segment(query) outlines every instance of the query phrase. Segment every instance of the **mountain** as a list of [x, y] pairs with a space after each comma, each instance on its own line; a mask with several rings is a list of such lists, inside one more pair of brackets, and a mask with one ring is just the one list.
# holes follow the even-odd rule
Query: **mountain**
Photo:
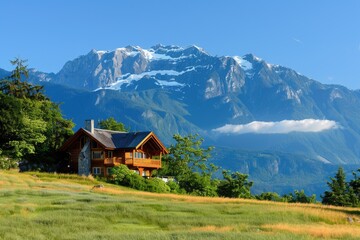
[[[157, 45], [149, 49], [131, 46], [109, 51], [92, 50], [87, 54], [67, 62], [57, 74], [31, 71], [29, 81], [44, 84], [47, 93], [54, 101], [63, 103], [61, 107], [66, 117], [73, 119], [77, 126], [82, 127], [84, 119], [93, 118], [97, 120], [112, 116], [129, 126], [134, 130], [154, 130], [166, 144], [171, 143], [173, 134], [198, 133], [206, 139], [205, 144], [217, 146], [214, 161], [233, 170], [240, 170], [256, 177], [259, 182], [262, 177], [263, 186], [269, 186], [268, 181], [274, 183], [270, 188], [277, 189], [275, 185], [283, 188], [284, 178], [289, 179], [290, 185], [304, 187], [310, 184], [305, 178], [315, 180], [317, 176], [323, 181], [330, 173], [334, 172], [339, 164], [354, 167], [360, 166], [360, 91], [353, 91], [339, 85], [326, 85], [309, 78], [283, 66], [271, 64], [251, 54], [243, 56], [212, 56], [203, 49], [196, 46], [185, 47]], [[295, 178], [296, 173], [302, 173]], [[286, 171], [290, 167], [293, 171]]]

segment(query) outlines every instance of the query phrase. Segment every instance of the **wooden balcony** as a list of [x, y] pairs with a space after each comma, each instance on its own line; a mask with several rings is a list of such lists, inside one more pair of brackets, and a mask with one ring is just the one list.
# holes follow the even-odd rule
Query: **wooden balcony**
[[105, 158], [104, 160], [104, 164], [115, 165], [119, 165], [121, 162], [122, 158], [120, 157], [113, 157], [111, 158]]
[[125, 164], [128, 165], [130, 165], [138, 167], [158, 168], [161, 168], [161, 160], [145, 158], [126, 158], [125, 160]]

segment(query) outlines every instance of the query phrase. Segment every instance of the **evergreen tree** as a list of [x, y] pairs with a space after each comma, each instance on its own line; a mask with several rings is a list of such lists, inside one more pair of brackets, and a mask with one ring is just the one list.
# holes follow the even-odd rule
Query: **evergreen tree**
[[43, 87], [30, 84], [21, 80], [28, 77], [27, 65], [24, 65], [25, 61], [16, 58], [12, 63], [15, 67], [10, 76], [0, 81], [0, 100], [1, 104], [0, 111], [0, 160], [7, 159], [11, 159], [16, 161], [33, 160], [39, 161], [54, 155], [53, 153], [62, 145], [63, 141], [72, 134], [73, 123], [63, 118], [58, 105], [50, 101], [43, 93]]
[[352, 187], [346, 181], [346, 176], [344, 171], [342, 167], [339, 167], [339, 168], [334, 178], [330, 178], [331, 181], [327, 183], [330, 189], [330, 191], [325, 191], [324, 196], [322, 196], [322, 203], [325, 204], [339, 206], [354, 206], [358, 205], [357, 201], [356, 196]]

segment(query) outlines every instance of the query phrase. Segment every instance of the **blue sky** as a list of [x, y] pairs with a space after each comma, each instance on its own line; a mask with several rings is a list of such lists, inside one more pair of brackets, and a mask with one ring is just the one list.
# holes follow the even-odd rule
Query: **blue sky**
[[159, 43], [186, 46], [195, 44], [203, 48], [212, 55], [244, 55], [250, 52], [270, 63], [286, 66], [323, 83], [340, 84], [352, 89], [360, 89], [360, 1], [354, 0], [340, 1], [326, 0], [220, 0], [183, 0], [179, 1], [163, 0], [105, 0], [101, 1], [89, 0], [1, 0], [0, 5], [1, 12], [0, 17], [1, 40], [0, 45], [0, 67], [11, 71], [9, 60], [18, 57], [28, 60], [29, 66], [45, 72], [58, 72], [67, 61], [88, 53], [91, 49], [104, 50], [111, 50], [129, 45], [137, 45], [144, 48], [148, 48]]

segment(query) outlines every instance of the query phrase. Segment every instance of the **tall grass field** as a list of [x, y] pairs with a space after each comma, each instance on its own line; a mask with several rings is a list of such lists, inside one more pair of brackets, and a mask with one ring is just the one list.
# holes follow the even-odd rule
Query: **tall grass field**
[[[360, 239], [360, 209], [352, 208], [329, 207], [315, 204], [290, 204], [251, 200], [216, 198], [197, 197], [169, 194], [158, 194], [142, 192], [100, 182], [90, 178], [73, 175], [34, 173], [19, 173], [15, 171], [0, 171], [0, 239], [32, 239], [36, 240], [47, 239], [205, 239], [354, 239]], [[93, 188], [99, 184], [104, 184], [103, 188]]]

